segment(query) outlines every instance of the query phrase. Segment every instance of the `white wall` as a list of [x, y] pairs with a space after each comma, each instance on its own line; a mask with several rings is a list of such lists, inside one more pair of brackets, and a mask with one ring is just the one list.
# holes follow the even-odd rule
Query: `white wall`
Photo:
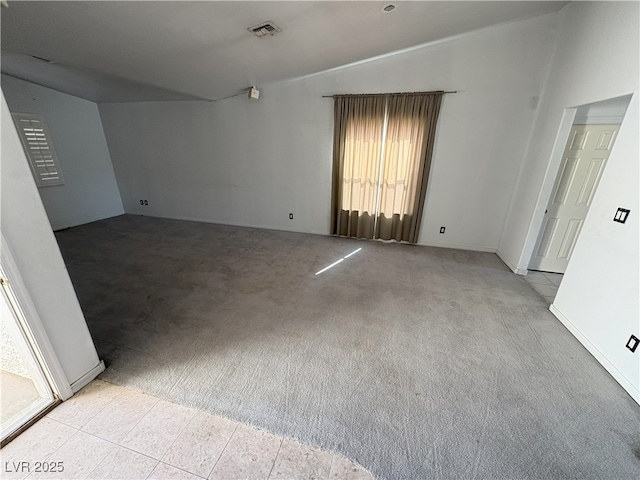
[[[557, 44], [548, 85], [543, 96], [530, 147], [521, 171], [498, 250], [501, 257], [515, 268], [525, 270], [528, 265], [560, 162], [560, 158], [550, 159], [564, 111], [566, 109], [630, 94], [638, 90], [638, 4], [634, 2], [573, 2], [562, 10]], [[558, 139], [564, 148], [566, 137]]]
[[[640, 153], [638, 135], [640, 128], [638, 108], [638, 98], [636, 94], [624, 119], [617, 139], [595, 195], [583, 228], [553, 305], [552, 310], [640, 404], [640, 349], [633, 353], [624, 347], [631, 334], [640, 337], [640, 224], [638, 217], [640, 213]], [[618, 207], [630, 209], [629, 218], [625, 224], [614, 223], [612, 219]]]
[[[517, 268], [526, 270], [560, 163], [560, 155], [550, 155], [555, 143], [566, 144], [567, 135], [556, 137], [565, 109], [633, 93], [631, 101], [555, 301], [552, 310], [629, 392], [640, 402], [640, 350], [633, 354], [623, 347], [631, 334], [640, 335], [639, 286], [639, 251], [638, 216], [640, 212], [638, 166], [640, 155], [638, 143], [639, 41], [639, 4], [634, 2], [608, 3], [577, 2], [569, 4], [562, 12], [558, 41], [548, 85], [541, 104], [541, 110], [500, 245], [499, 254]], [[631, 208], [632, 214], [626, 225], [612, 222], [617, 207]]]
[[[478, 32], [398, 54], [296, 80], [263, 86], [259, 102], [253, 102], [242, 96], [214, 103], [188, 102], [100, 104], [100, 112], [126, 212], [324, 234], [329, 234], [333, 122], [333, 102], [320, 96], [341, 93], [366, 93], [455, 89], [460, 93], [444, 96], [421, 234], [419, 243], [495, 251], [535, 114], [531, 98], [540, 96], [554, 41], [556, 13]], [[139, 199], [147, 199], [150, 206], [140, 207]], [[447, 226], [445, 235], [438, 234], [440, 226]], [[293, 222], [288, 219], [289, 211], [295, 214]]]
[[100, 364], [96, 351], [41, 200], [3, 94], [1, 106], [0, 220], [0, 231], [10, 246], [15, 261], [42, 323], [54, 348], [68, 381], [72, 384], [88, 373], [99, 368]]
[[124, 212], [96, 103], [78, 98], [8, 76], [2, 74], [2, 87], [11, 112], [41, 114], [45, 116], [66, 182], [64, 185], [38, 188], [53, 230], [79, 225], [125, 213]]

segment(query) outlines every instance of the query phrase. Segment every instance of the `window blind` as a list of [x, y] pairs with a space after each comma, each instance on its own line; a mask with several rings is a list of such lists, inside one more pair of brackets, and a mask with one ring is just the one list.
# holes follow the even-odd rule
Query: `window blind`
[[12, 116], [20, 137], [37, 186], [42, 187], [58, 185], [64, 184], [65, 182], [56, 153], [51, 140], [51, 136], [43, 116], [32, 114], [14, 113]]

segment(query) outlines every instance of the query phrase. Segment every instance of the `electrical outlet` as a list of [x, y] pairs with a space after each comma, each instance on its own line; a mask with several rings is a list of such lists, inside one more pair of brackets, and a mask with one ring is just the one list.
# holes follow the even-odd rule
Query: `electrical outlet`
[[292, 220], [293, 220], [294, 217], [293, 213], [289, 213], [289, 219]]
[[438, 233], [443, 234], [445, 233], [445, 227], [443, 226], [441, 227], [440, 228], [440, 232]]
[[144, 202], [141, 198], [140, 203], [140, 205], [144, 205]]
[[144, 205], [147, 206], [148, 206], [148, 201], [146, 200], [144, 200]]

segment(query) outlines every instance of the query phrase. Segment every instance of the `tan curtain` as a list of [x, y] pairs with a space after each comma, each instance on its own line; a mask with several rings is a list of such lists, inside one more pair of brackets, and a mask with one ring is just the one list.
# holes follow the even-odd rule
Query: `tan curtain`
[[384, 147], [378, 216], [375, 237], [387, 240], [391, 239], [416, 243], [418, 239], [420, 222], [423, 214], [426, 190], [435, 136], [435, 128], [441, 103], [442, 93], [394, 95], [388, 98], [388, 115], [386, 136]]
[[386, 98], [379, 96], [348, 96], [335, 98], [333, 187], [332, 206], [332, 234], [363, 238], [373, 238], [375, 212], [378, 190], [380, 159]]
[[332, 234], [363, 238], [378, 238], [417, 243], [422, 216], [435, 134], [435, 129], [443, 92], [416, 94], [344, 96], [335, 97], [334, 158], [332, 208]]

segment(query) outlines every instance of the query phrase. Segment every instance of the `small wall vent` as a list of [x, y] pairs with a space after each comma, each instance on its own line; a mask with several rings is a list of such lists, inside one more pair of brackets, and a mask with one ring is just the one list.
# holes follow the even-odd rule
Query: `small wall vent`
[[263, 37], [272, 36], [282, 31], [279, 27], [276, 26], [273, 22], [269, 21], [270, 22], [265, 22], [255, 26], [248, 28], [248, 32], [249, 31], [256, 36], [261, 38]]

